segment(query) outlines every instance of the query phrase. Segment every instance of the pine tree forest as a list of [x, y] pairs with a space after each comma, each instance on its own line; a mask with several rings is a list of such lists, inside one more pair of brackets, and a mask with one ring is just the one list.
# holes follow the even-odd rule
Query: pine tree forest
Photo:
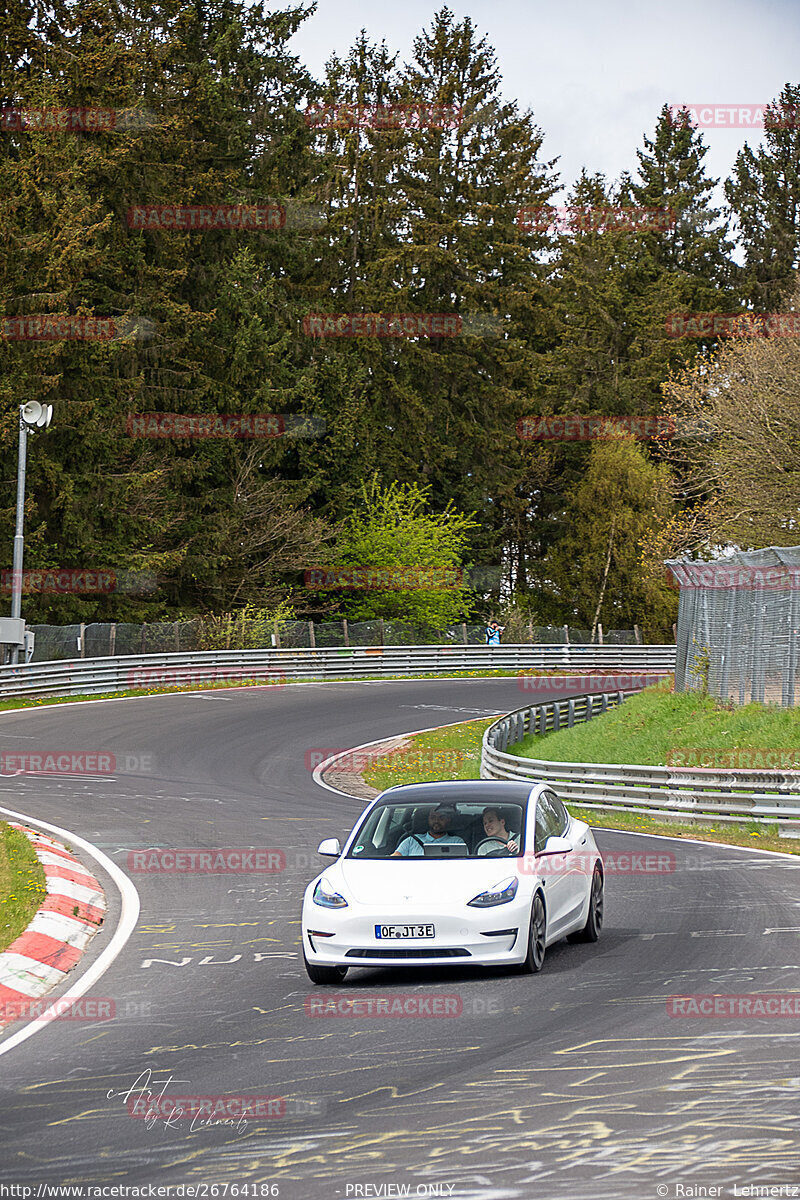
[[[449, 570], [473, 581], [437, 608], [412, 597], [418, 619], [478, 619], [515, 609], [537, 623], [641, 627], [647, 639], [671, 638], [677, 597], [664, 578], [663, 560], [677, 553], [797, 542], [798, 353], [764, 327], [758, 339], [736, 341], [735, 317], [797, 310], [800, 251], [800, 119], [800, 84], [787, 83], [726, 181], [708, 176], [703, 131], [665, 102], [622, 178], [560, 176], [557, 149], [531, 112], [506, 99], [493, 47], [476, 23], [441, 8], [419, 32], [408, 62], [363, 32], [344, 58], [330, 56], [323, 79], [313, 77], [289, 46], [305, 12], [227, 0], [10, 0], [0, 42], [0, 305], [0, 543], [7, 576], [14, 533], [19, 407], [31, 401], [54, 406], [51, 427], [30, 438], [25, 517], [25, 570], [111, 571], [134, 582], [121, 591], [26, 595], [29, 622], [153, 621], [288, 605], [298, 618], [404, 614], [398, 593], [369, 597], [335, 587], [308, 587], [309, 573], [333, 566]], [[787, 487], [752, 497], [752, 521], [720, 491], [737, 473], [737, 440], [725, 434], [725, 404], [710, 403], [704, 380], [734, 343], [759, 354], [759, 380], [795, 372], [782, 413], [793, 424], [783, 459]], [[774, 448], [753, 407], [747, 445], [751, 493]]]

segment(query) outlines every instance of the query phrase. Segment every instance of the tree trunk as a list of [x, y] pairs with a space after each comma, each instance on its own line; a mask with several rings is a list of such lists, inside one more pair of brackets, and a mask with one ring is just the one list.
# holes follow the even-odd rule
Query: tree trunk
[[600, 614], [606, 588], [612, 555], [613, 543], [615, 528], [615, 516], [612, 516], [607, 555], [601, 586], [600, 592], [592, 626], [591, 637], [592, 642], [594, 642]]

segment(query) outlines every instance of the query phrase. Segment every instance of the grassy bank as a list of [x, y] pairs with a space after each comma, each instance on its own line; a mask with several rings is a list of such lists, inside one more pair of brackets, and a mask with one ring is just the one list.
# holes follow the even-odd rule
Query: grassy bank
[[406, 747], [373, 762], [362, 773], [364, 780], [372, 786], [381, 790], [400, 784], [426, 779], [477, 779], [480, 774], [481, 742], [484, 730], [495, 718], [475, 720], [410, 736]]
[[[479, 778], [481, 740], [485, 729], [494, 718], [473, 721], [411, 736], [399, 750], [370, 765], [362, 774], [366, 782], [381, 790], [397, 784], [426, 780]], [[776, 827], [753, 823], [715, 824], [710, 817], [707, 827], [655, 819], [637, 814], [586, 809], [570, 804], [569, 809], [573, 815], [595, 827], [744, 846], [800, 854], [800, 842], [778, 836]], [[569, 737], [578, 732], [577, 728], [566, 734], [552, 735], [538, 741], [540, 747], [545, 739], [549, 748], [554, 738]], [[624, 709], [608, 715], [622, 717]], [[582, 760], [575, 753], [571, 760]], [[570, 760], [569, 755], [559, 761]]]
[[46, 895], [44, 871], [27, 837], [4, 822], [0, 822], [0, 952], [4, 950], [28, 925]]
[[[755, 704], [733, 708], [725, 707], [707, 696], [692, 692], [676, 694], [659, 685], [626, 699], [622, 705], [587, 723], [544, 736], [530, 735], [521, 742], [508, 748], [510, 753], [561, 762], [589, 762], [666, 765], [669, 761], [676, 766], [737, 765], [736, 758], [726, 759], [725, 753], [748, 751], [740, 756], [742, 769], [773, 765], [765, 755], [761, 760], [758, 752], [777, 751], [783, 753], [785, 765], [800, 764], [800, 708], [785, 709]], [[717, 752], [704, 760], [704, 751]]]

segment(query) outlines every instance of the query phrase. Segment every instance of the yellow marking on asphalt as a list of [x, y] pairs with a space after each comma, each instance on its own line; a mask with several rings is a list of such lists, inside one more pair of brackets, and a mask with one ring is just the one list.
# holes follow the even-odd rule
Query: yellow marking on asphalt
[[[221, 928], [236, 927], [257, 926], [263, 922], [257, 921], [248, 921], [246, 922], [214, 923], [206, 924], [198, 924], [193, 927], [197, 928]], [[272, 922], [267, 922], [271, 924]]]
[[91, 1109], [78, 1113], [73, 1114], [67, 1117], [52, 1121], [47, 1123], [49, 1127], [56, 1127], [78, 1121], [94, 1117], [111, 1115], [111, 1111], [108, 1107], [103, 1109]]
[[266, 937], [267, 936], [244, 941], [216, 940], [200, 943], [179, 942], [155, 943], [138, 947], [136, 948], [143, 953], [156, 949], [181, 951], [191, 949], [206, 949], [210, 950], [225, 949], [237, 949], [242, 947], [255, 945], [264, 942], [276, 944], [282, 944], [282, 939]]
[[388, 1093], [385, 1099], [401, 1099], [424, 1094], [446, 1085], [444, 1080], [438, 1083], [415, 1089], [411, 1092], [401, 1092], [397, 1085], [382, 1085], [366, 1092], [353, 1095], [343, 1100], [335, 1100], [334, 1103], [348, 1103], [384, 1093]]

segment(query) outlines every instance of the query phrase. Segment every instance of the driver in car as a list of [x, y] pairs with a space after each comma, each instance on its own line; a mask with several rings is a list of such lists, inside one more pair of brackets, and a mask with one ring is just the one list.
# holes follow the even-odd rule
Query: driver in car
[[457, 811], [452, 807], [441, 805], [428, 812], [428, 832], [410, 835], [402, 841], [392, 855], [392, 857], [424, 856], [424, 845], [429, 844], [440, 844], [461, 845], [466, 849], [466, 844], [461, 837], [448, 834], [448, 830]]
[[479, 845], [477, 849], [477, 856], [484, 856], [497, 851], [500, 847], [490, 844], [486, 839], [492, 839], [498, 843], [503, 843], [511, 855], [519, 852], [519, 839], [518, 835], [507, 830], [505, 816], [501, 814], [497, 808], [487, 806], [483, 813], [483, 823], [485, 838], [483, 844]]

